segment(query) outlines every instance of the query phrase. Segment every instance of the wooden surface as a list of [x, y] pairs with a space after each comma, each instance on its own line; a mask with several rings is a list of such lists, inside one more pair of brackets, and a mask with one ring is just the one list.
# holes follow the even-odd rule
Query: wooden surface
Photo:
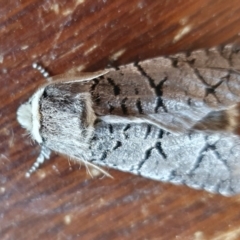
[[44, 82], [40, 75], [30, 67], [33, 62], [43, 63], [53, 75], [65, 72], [74, 67], [80, 67], [84, 70], [97, 70], [112, 65], [116, 66], [165, 54], [208, 47], [225, 43], [239, 43], [240, 25], [240, 0], [210, 0], [166, 0], [162, 1], [142, 0], [120, 0], [116, 1], [106, 0], [77, 0], [73, 1], [39, 0], [9, 0], [0, 2], [0, 92], [1, 96], [0, 117], [0, 205], [0, 239], [88, 239], [92, 240], [133, 239], [183, 239], [204, 240], [202, 239], [227, 240], [240, 239], [240, 200], [239, 196], [229, 198], [191, 189], [187, 187], [161, 183], [117, 171], [109, 170], [114, 179], [99, 176], [93, 179], [87, 174], [85, 168], [68, 161], [61, 156], [55, 155], [27, 180], [24, 176], [39, 152], [39, 147], [33, 143], [16, 121], [16, 110], [21, 103], [27, 100], [40, 84]]

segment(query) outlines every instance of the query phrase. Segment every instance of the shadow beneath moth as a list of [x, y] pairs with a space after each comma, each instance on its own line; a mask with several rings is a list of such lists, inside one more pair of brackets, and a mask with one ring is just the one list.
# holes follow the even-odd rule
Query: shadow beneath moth
[[[230, 45], [219, 48], [195, 51], [187, 54], [183, 53], [148, 60], [112, 69], [91, 73], [80, 73], [76, 70], [60, 75], [48, 78], [48, 83], [38, 89], [27, 102], [21, 105], [17, 112], [17, 120], [41, 146], [41, 152], [31, 169], [27, 172], [26, 176], [30, 176], [47, 157], [48, 159], [52, 150], [89, 165], [110, 167], [140, 175], [147, 178], [177, 184], [185, 184], [190, 187], [228, 196], [240, 193], [240, 154], [239, 123], [240, 77], [238, 70], [240, 69], [240, 53], [238, 49]], [[39, 69], [46, 78], [48, 73], [35, 63], [34, 67]]]

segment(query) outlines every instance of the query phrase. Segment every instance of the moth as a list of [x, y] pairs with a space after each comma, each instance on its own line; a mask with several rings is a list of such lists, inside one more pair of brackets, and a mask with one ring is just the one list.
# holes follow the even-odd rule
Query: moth
[[[32, 138], [41, 146], [41, 152], [31, 169], [27, 172], [26, 176], [30, 176], [50, 155], [51, 151], [57, 152], [88, 165], [113, 168], [137, 174], [147, 178], [177, 184], [183, 184], [196, 189], [204, 189], [210, 192], [228, 196], [240, 193], [240, 142], [239, 137], [240, 67], [240, 50], [236, 47], [228, 45], [222, 47], [177, 54], [138, 62], [117, 68], [113, 68], [91, 73], [80, 73], [76, 70], [57, 76], [47, 78], [48, 82], [37, 90], [28, 101], [20, 106], [17, 111], [17, 120], [30, 134]], [[43, 74], [47, 76], [42, 67], [38, 67]]]

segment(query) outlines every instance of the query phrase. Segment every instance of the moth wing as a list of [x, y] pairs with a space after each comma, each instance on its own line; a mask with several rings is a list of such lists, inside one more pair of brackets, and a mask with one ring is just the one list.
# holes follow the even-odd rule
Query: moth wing
[[[224, 111], [231, 109], [240, 101], [240, 75], [230, 69], [233, 67], [239, 69], [240, 63], [235, 60], [231, 63], [230, 59], [236, 59], [240, 57], [237, 51], [230, 47], [226, 47], [223, 49], [202, 50], [193, 52], [189, 54], [178, 54], [167, 57], [161, 57], [123, 66], [115, 71], [111, 71], [104, 75], [100, 81], [95, 85], [92, 94], [95, 100], [94, 110], [100, 116], [104, 116], [108, 115], [107, 120], [112, 123], [119, 117], [124, 117], [128, 120], [138, 121], [139, 117], [149, 123], [149, 120], [153, 122], [158, 123], [160, 127], [171, 132], [182, 132], [190, 129], [200, 121], [208, 119], [209, 113], [211, 118], [213, 117], [213, 112], [217, 112], [214, 116], [220, 116], [219, 122], [225, 114]], [[238, 113], [238, 109], [235, 110], [234, 116]], [[124, 120], [119, 118], [119, 122]]]
[[[189, 134], [185, 133], [177, 134], [171, 134], [151, 126], [132, 124], [128, 126], [113, 125], [111, 129], [107, 126], [97, 127], [96, 138], [97, 144], [92, 144], [96, 153], [94, 162], [100, 164], [104, 161], [104, 164], [121, 170], [139, 174], [145, 177], [177, 184], [184, 184], [197, 189], [204, 189], [211, 192], [216, 192], [226, 195], [239, 194], [240, 169], [239, 158], [240, 144], [239, 137], [222, 133], [209, 134], [205, 132]], [[222, 49], [203, 50], [194, 52], [188, 55], [184, 54], [144, 61], [134, 65], [128, 65], [130, 74], [135, 73], [133, 88], [128, 85], [126, 90], [119, 90], [124, 97], [119, 96], [120, 103], [126, 105], [125, 113], [129, 114], [136, 109], [137, 99], [144, 115], [154, 114], [160, 121], [168, 126], [181, 123], [187, 116], [195, 123], [215, 111], [223, 111], [230, 108], [240, 101], [239, 96], [240, 77], [238, 73], [231, 69], [240, 69], [239, 53], [230, 46]], [[121, 86], [121, 82], [112, 77], [114, 85]], [[131, 94], [127, 95], [129, 91], [133, 90], [137, 88], [138, 95]], [[112, 113], [116, 110], [117, 103], [112, 109]], [[132, 81], [126, 77], [124, 83]], [[125, 66], [120, 71], [126, 70]], [[123, 76], [128, 75], [123, 72]], [[140, 87], [136, 86], [138, 82]]]
[[165, 182], [170, 182], [176, 184], [184, 184], [196, 189], [204, 189], [211, 192], [226, 195], [232, 195], [240, 193], [240, 188], [239, 184], [240, 178], [240, 164], [239, 160], [240, 142], [238, 137], [219, 133], [213, 134], [202, 133], [182, 134], [177, 135], [165, 132], [157, 128], [145, 125], [132, 124], [127, 127], [126, 125], [113, 125], [110, 130], [108, 124], [100, 123], [96, 130], [91, 146], [91, 159], [93, 163], [140, 175], [144, 177]]

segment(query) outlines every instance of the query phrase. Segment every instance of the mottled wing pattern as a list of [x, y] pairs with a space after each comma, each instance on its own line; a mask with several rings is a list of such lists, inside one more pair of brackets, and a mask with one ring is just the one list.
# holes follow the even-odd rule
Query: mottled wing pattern
[[[185, 131], [188, 129], [213, 111], [219, 112], [225, 110], [238, 103], [240, 94], [240, 76], [238, 72], [240, 68], [240, 56], [239, 51], [229, 46], [222, 48], [196, 51], [189, 54], [181, 54], [149, 60], [121, 67], [115, 72], [110, 72], [97, 81], [94, 88], [99, 99], [96, 105], [100, 107], [99, 114], [118, 114], [122, 115], [139, 114], [152, 114], [162, 122], [165, 130], [144, 124], [126, 124], [110, 125], [102, 122], [97, 125], [94, 137], [91, 143], [91, 149], [89, 157], [94, 163], [115, 168], [124, 171], [128, 171], [152, 179], [180, 184], [185, 184], [191, 187], [225, 195], [232, 195], [240, 192], [240, 142], [238, 136], [225, 132], [194, 132]], [[171, 132], [176, 127], [180, 129], [180, 133]]]
[[[42, 113], [48, 115], [48, 121], [57, 115], [49, 114], [48, 103], [48, 97], [56, 105], [65, 101], [66, 112], [62, 106], [63, 113], [57, 112], [59, 118], [65, 117], [69, 131], [61, 138], [55, 136], [56, 130], [60, 134], [66, 128], [59, 124], [52, 132], [48, 122], [41, 121], [46, 128], [42, 133], [43, 137], [51, 140], [45, 142], [47, 147], [51, 149], [81, 160], [141, 175], [148, 178], [178, 184], [185, 184], [191, 187], [225, 195], [232, 195], [240, 192], [240, 144], [239, 136], [233, 133], [237, 127], [239, 117], [238, 102], [240, 102], [240, 76], [238, 71], [240, 67], [240, 55], [238, 50], [230, 46], [226, 46], [222, 48], [196, 51], [188, 54], [178, 54], [166, 57], [161, 57], [123, 66], [117, 69], [109, 69], [106, 74], [95, 77], [90, 81], [76, 81], [76, 75], [68, 81], [52, 83], [47, 86], [41, 99]], [[85, 137], [84, 128], [78, 138], [78, 127], [82, 124], [84, 116], [83, 110], [85, 106], [81, 101], [82, 93], [91, 94], [93, 109], [97, 117], [94, 127], [93, 134], [90, 139]], [[144, 123], [138, 124], [133, 121], [129, 124], [120, 121], [114, 125], [101, 120], [101, 116], [135, 117], [150, 119], [159, 123], [159, 127]], [[45, 101], [47, 106], [42, 107]], [[68, 110], [70, 114], [64, 115]], [[228, 128], [229, 124], [234, 127]]]

